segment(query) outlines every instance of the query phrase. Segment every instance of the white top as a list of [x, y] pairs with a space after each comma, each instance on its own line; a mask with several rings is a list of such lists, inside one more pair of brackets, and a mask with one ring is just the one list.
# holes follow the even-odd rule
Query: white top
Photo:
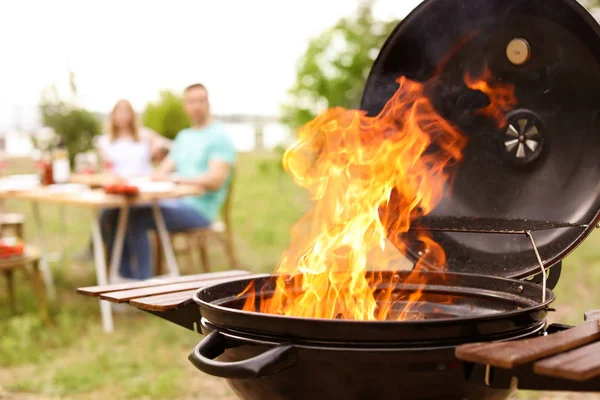
[[105, 134], [98, 138], [97, 145], [106, 161], [110, 161], [113, 165], [113, 171], [117, 174], [124, 177], [134, 177], [147, 176], [151, 174], [153, 169], [152, 160], [152, 138], [158, 134], [146, 128], [139, 128], [140, 141], [136, 142], [131, 137], [123, 138], [119, 137], [111, 142], [108, 134]]

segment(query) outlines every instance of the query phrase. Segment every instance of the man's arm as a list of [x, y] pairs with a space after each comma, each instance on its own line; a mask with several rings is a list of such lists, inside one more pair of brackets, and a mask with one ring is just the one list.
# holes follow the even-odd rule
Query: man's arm
[[231, 170], [231, 164], [219, 159], [214, 159], [210, 161], [208, 170], [206, 173], [196, 177], [189, 178], [177, 177], [172, 179], [177, 183], [181, 183], [186, 184], [197, 185], [208, 191], [216, 191], [226, 182]]
[[171, 158], [167, 157], [156, 167], [152, 174], [152, 178], [155, 180], [170, 180], [170, 175], [175, 171], [176, 167], [175, 162]]
[[168, 154], [170, 150], [172, 145], [172, 141], [165, 137], [161, 135], [157, 132], [147, 127], [140, 127], [140, 137], [146, 142], [147, 142], [150, 148], [151, 156], [152, 161], [156, 163], [163, 161]]
[[148, 128], [146, 128], [151, 150], [153, 157], [164, 152], [168, 153], [172, 146], [172, 141], [153, 130]]
[[152, 174], [152, 179], [161, 181], [170, 180], [171, 175], [176, 169], [176, 164], [174, 158], [177, 152], [176, 150], [178, 141], [176, 137], [169, 145], [171, 151], [155, 168]]

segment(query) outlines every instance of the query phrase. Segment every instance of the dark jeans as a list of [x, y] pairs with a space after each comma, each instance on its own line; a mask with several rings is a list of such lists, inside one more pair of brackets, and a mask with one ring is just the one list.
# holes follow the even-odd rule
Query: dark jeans
[[[130, 208], [126, 235], [119, 270], [121, 276], [132, 279], [149, 279], [152, 275], [152, 254], [147, 231], [157, 229], [151, 206], [147, 206], [135, 206]], [[175, 232], [189, 229], [200, 228], [210, 225], [210, 221], [187, 203], [178, 199], [160, 201], [160, 209], [165, 221], [168, 232]], [[107, 209], [102, 212], [100, 223], [103, 229], [103, 235], [108, 245], [109, 254], [112, 254], [112, 249], [118, 223], [119, 209]]]

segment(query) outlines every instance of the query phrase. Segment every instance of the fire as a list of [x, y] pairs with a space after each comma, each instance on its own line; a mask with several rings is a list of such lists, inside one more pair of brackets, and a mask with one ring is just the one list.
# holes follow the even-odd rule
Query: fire
[[[315, 205], [292, 229], [291, 243], [280, 259], [273, 288], [268, 290], [250, 285], [239, 296], [245, 296], [244, 310], [296, 317], [365, 320], [401, 320], [414, 318], [413, 308], [423, 296], [420, 290], [399, 294], [393, 291], [399, 275], [368, 271], [374, 266], [395, 270], [394, 264], [403, 257], [402, 252], [390, 250], [390, 239], [396, 248], [403, 250], [403, 244], [398, 237], [409, 230], [412, 220], [430, 212], [441, 200], [450, 175], [448, 168], [460, 161], [467, 141], [458, 129], [440, 116], [424, 93], [426, 85], [402, 77], [397, 80], [399, 88], [378, 116], [370, 117], [361, 111], [333, 108], [323, 113], [299, 130], [297, 142], [284, 153], [283, 165], [295, 182], [310, 193]], [[492, 87], [488, 81], [492, 74], [487, 70], [481, 78], [464, 77], [468, 88], [481, 90], [490, 97], [490, 105], [480, 112], [502, 123], [504, 114], [515, 103], [513, 87], [503, 84]], [[404, 281], [422, 287], [425, 283], [418, 272], [423, 270], [423, 265], [437, 265], [442, 272], [446, 263], [444, 250], [424, 232], [418, 235], [423, 247], [422, 259]], [[393, 309], [399, 301], [403, 304], [401, 311]]]
[[517, 101], [515, 95], [515, 89], [513, 85], [499, 85], [492, 87], [489, 82], [492, 77], [490, 69], [486, 69], [483, 75], [477, 78], [471, 77], [469, 73], [465, 75], [465, 82], [468, 88], [475, 90], [479, 90], [488, 95], [490, 103], [487, 107], [481, 110], [481, 114], [485, 115], [495, 120], [500, 128], [505, 127], [507, 123], [505, 117], [506, 113], [517, 105]]

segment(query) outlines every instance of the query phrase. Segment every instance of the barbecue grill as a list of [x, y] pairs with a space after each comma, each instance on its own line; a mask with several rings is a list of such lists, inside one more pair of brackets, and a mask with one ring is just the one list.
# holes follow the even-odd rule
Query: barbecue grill
[[[600, 391], [600, 365], [597, 361], [575, 373], [579, 353], [564, 353], [600, 339], [597, 314], [590, 314], [587, 323], [576, 328], [547, 324], [546, 317], [554, 297], [552, 290], [560, 278], [561, 260], [587, 237], [600, 220], [600, 134], [597, 106], [600, 102], [600, 25], [574, 0], [426, 0], [395, 28], [384, 45], [367, 80], [361, 107], [368, 115], [377, 115], [396, 91], [398, 75], [422, 82], [438, 77], [428, 96], [442, 116], [469, 137], [449, 192], [431, 213], [415, 221], [407, 235], [403, 234], [407, 256], [416, 262], [427, 263], [414, 235], [425, 229], [446, 251], [448, 271], [443, 274], [432, 272], [435, 266], [418, 273], [416, 285], [410, 272], [369, 272], [383, 276], [377, 290], [400, 295], [422, 290], [417, 316], [401, 321], [361, 321], [291, 317], [241, 310], [249, 294], [239, 295], [252, 284], [267, 299], [274, 291], [273, 275], [231, 277], [222, 283], [192, 281], [202, 288], [178, 298], [175, 306], [164, 313], [155, 308], [174, 299], [168, 293], [154, 302], [145, 297], [136, 305], [174, 322], [207, 334], [190, 355], [190, 361], [203, 372], [225, 378], [242, 399], [359, 399], [378, 398], [435, 399], [504, 399], [516, 388], [535, 390]], [[488, 67], [494, 80], [514, 83], [519, 105], [508, 113], [506, 124], [500, 128], [477, 112], [488, 104], [482, 94], [466, 87], [462, 79], [466, 71]], [[115, 301], [135, 301], [135, 296], [149, 296], [139, 288], [79, 289]], [[167, 282], [155, 285], [159, 294]], [[401, 300], [394, 307], [404, 309]]]

